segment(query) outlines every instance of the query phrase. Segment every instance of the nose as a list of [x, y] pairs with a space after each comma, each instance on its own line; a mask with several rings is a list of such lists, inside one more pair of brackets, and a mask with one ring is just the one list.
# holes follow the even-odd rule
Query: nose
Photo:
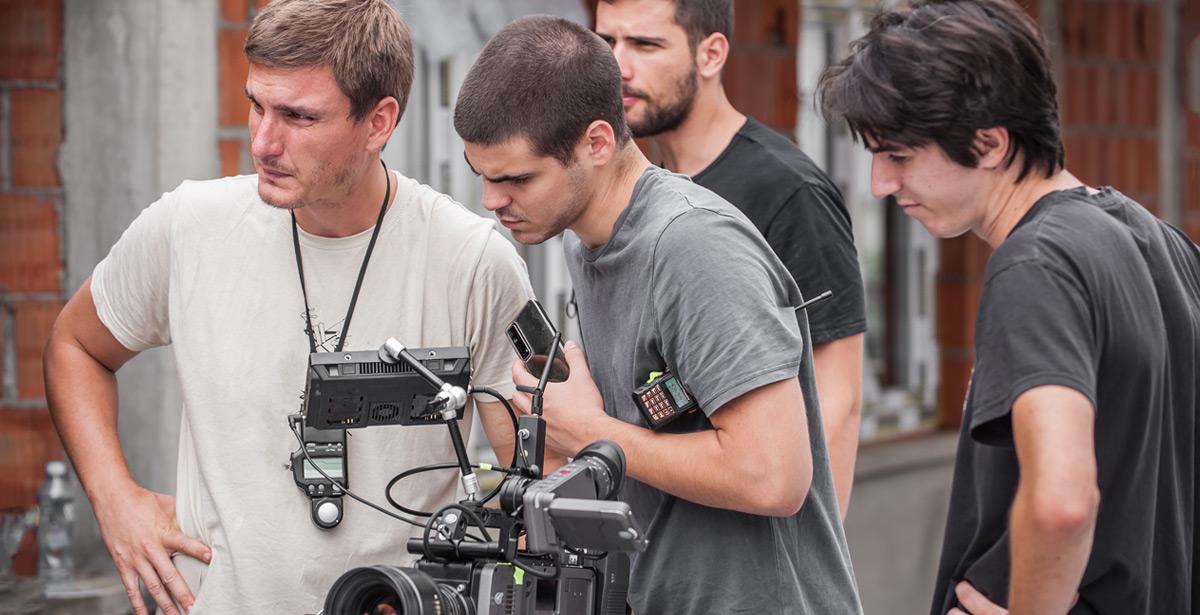
[[273, 158], [281, 155], [283, 150], [282, 136], [278, 122], [267, 114], [259, 115], [251, 109], [250, 122], [250, 150], [253, 157], [260, 160]]
[[632, 78], [632, 64], [630, 56], [627, 46], [621, 43], [615, 43], [612, 48], [614, 56], [618, 63], [620, 70], [621, 78], [623, 82], [629, 82]]
[[504, 192], [504, 191], [491, 182], [484, 180], [483, 185], [482, 206], [489, 211], [496, 211], [508, 205], [512, 201]]
[[872, 158], [871, 177], [871, 190], [874, 197], [880, 199], [898, 192], [900, 188], [899, 175], [894, 165], [886, 159], [886, 155], [877, 154]]

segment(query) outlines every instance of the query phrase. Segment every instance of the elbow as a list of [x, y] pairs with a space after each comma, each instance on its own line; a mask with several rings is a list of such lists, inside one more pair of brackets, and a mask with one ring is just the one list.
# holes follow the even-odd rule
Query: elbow
[[811, 465], [805, 464], [791, 468], [775, 471], [761, 481], [755, 504], [755, 513], [763, 516], [784, 517], [795, 515], [802, 507], [807, 498], [812, 483], [812, 472]]
[[1094, 528], [1100, 501], [1100, 493], [1094, 484], [1087, 487], [1076, 489], [1068, 493], [1043, 494], [1033, 508], [1031, 519], [1039, 534], [1053, 538], [1070, 539], [1085, 534], [1091, 533]]

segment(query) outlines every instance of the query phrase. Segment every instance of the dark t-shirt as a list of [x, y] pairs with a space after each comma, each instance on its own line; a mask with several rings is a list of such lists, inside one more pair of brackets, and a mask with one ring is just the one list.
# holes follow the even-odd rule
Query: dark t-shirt
[[863, 284], [849, 216], [840, 192], [827, 175], [789, 139], [752, 118], [748, 119], [715, 161], [693, 177], [693, 181], [718, 194], [741, 210], [760, 232], [794, 278], [804, 297], [812, 298], [827, 290], [834, 291], [832, 297], [807, 309], [813, 344], [820, 344], [863, 332], [866, 328]]
[[942, 615], [955, 604], [954, 586], [965, 578], [995, 603], [1007, 605], [1010, 568], [1010, 531], [1008, 516], [1019, 478], [1010, 414], [1013, 401], [1023, 392], [1044, 384], [1070, 387], [1089, 397], [1095, 409], [1095, 441], [1100, 501], [1093, 546], [1071, 614], [1139, 615], [1198, 612], [1193, 531], [1196, 507], [1195, 451], [1200, 370], [1200, 250], [1183, 234], [1110, 187], [1092, 196], [1082, 188], [1052, 193], [1039, 200], [996, 251], [988, 263], [976, 332], [976, 364], [966, 402], [940, 568], [931, 613]]
[[[750, 222], [730, 204], [681, 176], [651, 166], [643, 173], [607, 244], [588, 250], [573, 233], [563, 234], [567, 265], [577, 293], [581, 331], [590, 369], [609, 415], [645, 427], [631, 392], [654, 372], [670, 367], [697, 401], [702, 411], [687, 414], [662, 429], [677, 434], [713, 429], [708, 417], [739, 396], [772, 383], [798, 377], [812, 383], [811, 357], [792, 308], [803, 300], [793, 280]], [[770, 408], [773, 414], [805, 411], [813, 469], [811, 488], [799, 513], [785, 517], [770, 517], [705, 506], [678, 497], [632, 478], [626, 480], [623, 496], [648, 534], [648, 550], [631, 556], [629, 603], [638, 615], [785, 614], [852, 615], [861, 611], [830, 470], [818, 407], [807, 403], [806, 408]]]

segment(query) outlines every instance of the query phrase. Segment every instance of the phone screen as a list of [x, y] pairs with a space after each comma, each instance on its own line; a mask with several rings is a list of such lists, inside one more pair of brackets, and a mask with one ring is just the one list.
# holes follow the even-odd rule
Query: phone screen
[[[550, 352], [550, 348], [558, 332], [542, 307], [537, 300], [530, 300], [515, 320], [511, 323], [506, 331], [510, 343], [530, 374], [540, 378]], [[553, 382], [563, 382], [569, 377], [569, 369], [565, 359], [563, 348], [560, 341], [557, 349], [555, 359], [551, 368], [549, 380]]]

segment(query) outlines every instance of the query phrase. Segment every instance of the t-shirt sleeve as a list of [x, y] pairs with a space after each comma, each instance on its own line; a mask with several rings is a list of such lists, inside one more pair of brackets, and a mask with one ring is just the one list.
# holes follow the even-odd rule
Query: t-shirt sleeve
[[783, 266], [751, 225], [732, 216], [696, 208], [676, 217], [663, 232], [654, 250], [651, 289], [661, 343], [661, 355], [695, 397], [701, 409], [710, 416], [728, 402], [752, 390], [797, 375], [803, 351], [803, 343], [792, 306], [798, 303], [798, 290]]
[[971, 383], [973, 411], [970, 427], [972, 437], [983, 443], [1008, 446], [1012, 444], [1011, 407], [1023, 392], [1042, 385], [1059, 385], [1077, 390], [1095, 404], [1096, 375], [1098, 366], [1098, 346], [1093, 328], [1093, 314], [1084, 289], [1068, 274], [1036, 261], [1028, 260], [1011, 265], [992, 275], [985, 285], [976, 335], [976, 364]]
[[173, 220], [179, 207], [174, 193], [168, 193], [140, 213], [112, 248], [109, 253], [94, 269], [91, 280], [91, 291], [99, 319], [116, 339], [127, 349], [138, 352], [170, 343], [169, 316], [169, 293], [171, 262], [171, 240]]
[[810, 331], [813, 344], [821, 344], [866, 331], [865, 301], [862, 277], [850, 221], [844, 209], [840, 195], [823, 186], [807, 182], [799, 187], [780, 208], [766, 228], [765, 238], [796, 282], [805, 299], [810, 299], [827, 290], [833, 291], [832, 297], [808, 308]]
[[[467, 331], [472, 361], [472, 385], [492, 388], [506, 398], [511, 398], [515, 392], [511, 376], [511, 364], [516, 357], [506, 338], [505, 328], [517, 315], [527, 301], [533, 297], [526, 266], [511, 244], [493, 230], [488, 233], [484, 248], [474, 274], [468, 301], [468, 326]], [[489, 402], [497, 400], [488, 395], [475, 395], [477, 401]]]

